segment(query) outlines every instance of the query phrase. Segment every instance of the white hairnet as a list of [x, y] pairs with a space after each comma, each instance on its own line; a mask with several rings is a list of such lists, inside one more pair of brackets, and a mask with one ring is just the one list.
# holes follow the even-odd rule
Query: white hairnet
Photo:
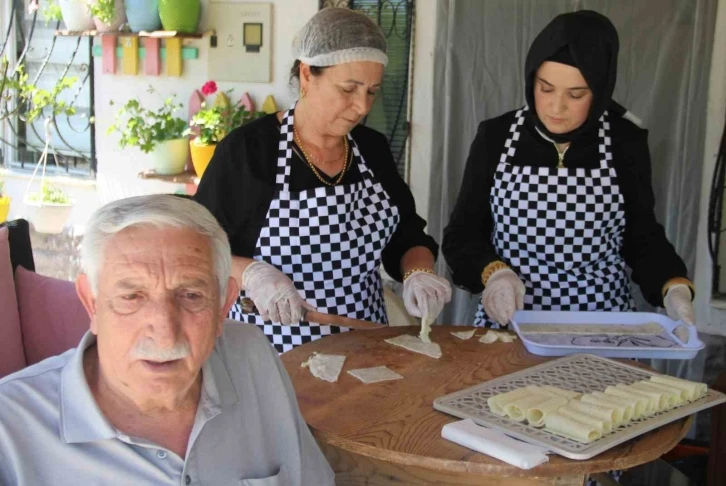
[[326, 8], [315, 14], [294, 37], [292, 45], [293, 57], [308, 65], [321, 67], [335, 65], [348, 62], [365, 61], [379, 62], [385, 66], [389, 60], [386, 54], [386, 43], [383, 33], [378, 25], [371, 19], [364, 14], [345, 8]]

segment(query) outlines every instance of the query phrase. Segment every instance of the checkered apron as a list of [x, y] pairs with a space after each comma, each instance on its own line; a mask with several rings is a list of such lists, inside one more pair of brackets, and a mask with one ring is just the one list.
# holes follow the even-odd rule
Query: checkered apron
[[[490, 199], [494, 227], [492, 242], [498, 254], [519, 276], [526, 288], [524, 308], [530, 310], [595, 311], [628, 311], [634, 309], [625, 263], [620, 253], [625, 225], [622, 195], [612, 165], [610, 126], [606, 113], [600, 118], [599, 139], [600, 167], [595, 169], [519, 166], [508, 163], [508, 159], [515, 155], [527, 107], [517, 111], [495, 174]], [[496, 327], [495, 323], [487, 318], [480, 302], [475, 319], [476, 326]]]
[[[265, 225], [258, 238], [254, 258], [271, 264], [291, 278], [301, 296], [321, 312], [387, 324], [387, 319], [379, 270], [382, 251], [390, 240], [400, 220], [398, 210], [366, 164], [354, 140], [349, 134], [348, 139], [353, 152], [349, 170], [359, 170], [362, 176], [361, 182], [348, 185], [325, 186], [296, 193], [290, 192], [289, 181], [293, 148], [294, 104], [284, 115], [281, 128], [276, 180], [276, 191], [267, 213]], [[247, 295], [244, 290], [228, 315], [231, 319], [258, 325], [278, 351], [282, 353], [307, 342], [349, 329], [332, 326], [325, 326], [304, 322], [288, 326], [277, 322], [265, 321], [257, 314], [246, 314], [241, 307], [241, 299]]]

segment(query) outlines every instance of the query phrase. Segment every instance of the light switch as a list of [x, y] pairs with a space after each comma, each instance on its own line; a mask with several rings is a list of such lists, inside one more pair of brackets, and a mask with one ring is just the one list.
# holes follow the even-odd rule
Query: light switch
[[211, 0], [209, 4], [208, 22], [209, 28], [216, 31], [216, 47], [210, 43], [208, 59], [208, 78], [217, 81], [257, 82], [266, 83], [271, 81], [272, 23], [272, 3], [244, 3], [237, 0]]

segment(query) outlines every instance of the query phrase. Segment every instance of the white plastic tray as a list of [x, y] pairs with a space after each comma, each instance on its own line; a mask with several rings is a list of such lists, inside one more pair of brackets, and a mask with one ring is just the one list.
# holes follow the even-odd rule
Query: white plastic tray
[[[512, 324], [528, 351], [534, 354], [544, 356], [563, 356], [582, 352], [604, 357], [629, 358], [693, 359], [705, 345], [698, 337], [696, 327], [687, 325], [690, 335], [688, 343], [682, 342], [672, 331], [677, 327], [684, 324], [680, 321], [674, 321], [661, 314], [637, 312], [569, 312], [547, 311], [517, 311], [512, 319]], [[594, 335], [588, 336], [561, 335], [556, 339], [550, 335], [521, 333], [520, 324], [602, 324], [636, 325], [654, 322], [660, 324], [665, 332], [658, 336], [643, 337]], [[542, 342], [548, 340], [557, 342]]]
[[512, 437], [546, 448], [554, 453], [576, 460], [588, 459], [613, 447], [663, 425], [726, 401], [726, 395], [710, 389], [703, 398], [668, 411], [634, 421], [618, 428], [609, 434], [588, 444], [584, 444], [552, 434], [541, 428], [537, 428], [491, 413], [486, 401], [489, 397], [529, 385], [550, 385], [583, 393], [595, 391], [604, 391], [608, 385], [627, 384], [648, 378], [656, 373], [644, 370], [632, 365], [590, 355], [582, 354], [564, 357], [492, 380], [436, 399], [433, 404], [435, 409], [464, 419], [469, 418], [481, 425], [499, 430]]

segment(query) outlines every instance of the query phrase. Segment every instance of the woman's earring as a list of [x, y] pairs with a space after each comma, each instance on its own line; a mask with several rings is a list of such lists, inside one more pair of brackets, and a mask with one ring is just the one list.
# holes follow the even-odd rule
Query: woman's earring
[[299, 99], [303, 99], [305, 95], [305, 91], [301, 86], [299, 94]]

